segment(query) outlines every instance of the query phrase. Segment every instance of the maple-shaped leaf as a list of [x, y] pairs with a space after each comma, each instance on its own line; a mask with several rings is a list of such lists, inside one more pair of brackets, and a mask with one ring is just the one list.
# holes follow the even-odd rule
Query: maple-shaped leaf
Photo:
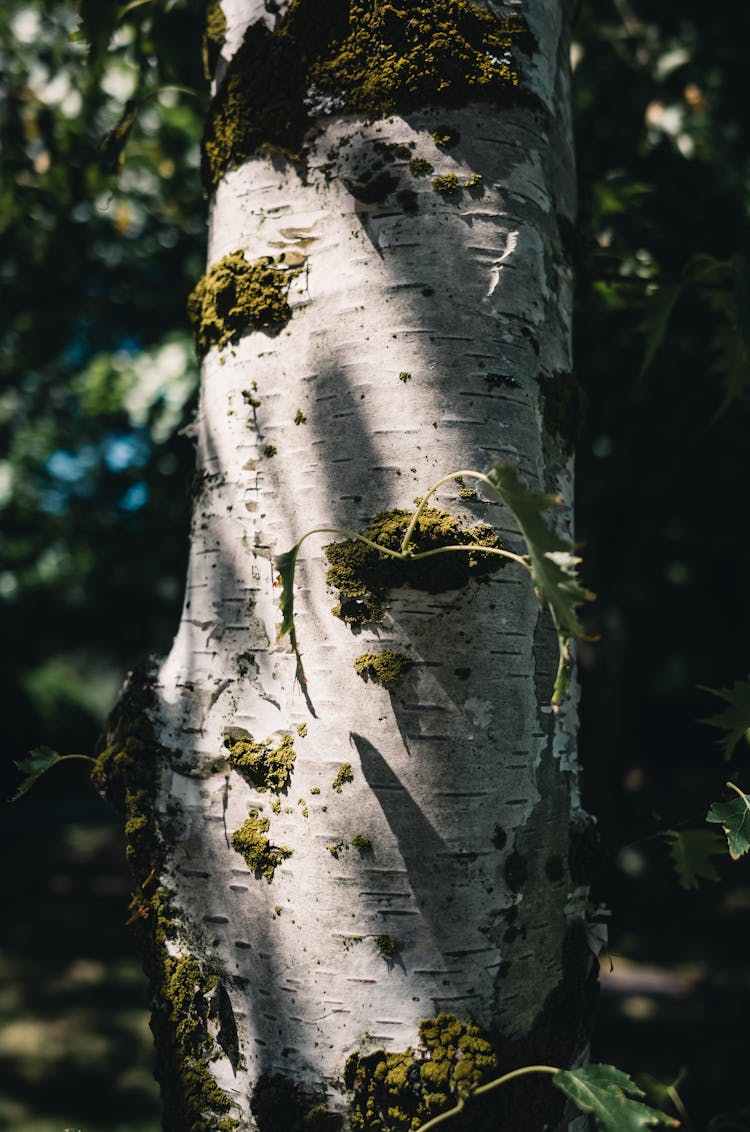
[[696, 288], [717, 319], [709, 348], [714, 360], [709, 372], [720, 380], [724, 390], [724, 396], [715, 416], [720, 416], [734, 402], [745, 394], [750, 384], [750, 275], [747, 261], [741, 256], [734, 256], [727, 260], [720, 260], [706, 253], [691, 257], [686, 269], [687, 278]]
[[531, 576], [541, 603], [549, 606], [557, 632], [560, 651], [560, 665], [552, 703], [557, 704], [569, 681], [569, 641], [572, 636], [586, 636], [576, 614], [576, 607], [594, 599], [594, 595], [582, 586], [576, 569], [581, 560], [575, 554], [572, 542], [561, 537], [549, 525], [543, 516], [545, 512], [561, 503], [560, 497], [531, 490], [519, 479], [517, 466], [496, 462], [487, 474], [487, 478], [497, 493], [513, 512], [527, 545]]
[[737, 860], [750, 849], [750, 797], [744, 793], [733, 783], [727, 782], [727, 787], [735, 791], [738, 796], [727, 802], [716, 802], [711, 805], [706, 817], [707, 822], [721, 824], [727, 837], [729, 852], [733, 860]]
[[711, 689], [702, 685], [702, 689], [725, 701], [727, 706], [715, 715], [699, 721], [726, 733], [716, 743], [724, 752], [725, 759], [729, 759], [738, 743], [743, 739], [750, 741], [750, 675], [747, 679], [735, 682], [732, 688]]
[[644, 354], [639, 377], [643, 377], [651, 366], [666, 336], [667, 327], [673, 311], [683, 291], [682, 285], [668, 285], [662, 287], [654, 294], [648, 298], [640, 329], [644, 337]]
[[667, 830], [663, 835], [669, 844], [670, 855], [681, 886], [687, 890], [699, 889], [701, 880], [714, 882], [720, 879], [711, 858], [726, 853], [724, 840], [716, 830], [698, 828], [679, 831]]
[[63, 757], [58, 752], [47, 746], [41, 746], [32, 750], [25, 756], [15, 762], [15, 766], [24, 777], [10, 801], [15, 801], [24, 795], [34, 784], [40, 776], [52, 766], [61, 761]]
[[680, 1123], [666, 1114], [643, 1103], [640, 1099], [645, 1095], [627, 1074], [613, 1066], [602, 1064], [594, 1064], [571, 1070], [560, 1070], [552, 1079], [553, 1083], [582, 1109], [593, 1114], [599, 1127], [604, 1132], [636, 1132], [651, 1125], [660, 1124], [675, 1126]]

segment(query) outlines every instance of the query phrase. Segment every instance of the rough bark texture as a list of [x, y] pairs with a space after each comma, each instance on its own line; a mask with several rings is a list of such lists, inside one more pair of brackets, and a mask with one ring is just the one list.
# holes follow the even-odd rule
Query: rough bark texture
[[[391, 589], [382, 621], [354, 626], [333, 615], [324, 534], [304, 542], [297, 572], [296, 621], [306, 683], [287, 639], [277, 639], [280, 617], [272, 558], [316, 526], [366, 531], [378, 511], [414, 508], [414, 498], [448, 472], [511, 460], [532, 487], [573, 495], [567, 438], [554, 431], [569, 413], [571, 275], [562, 247], [574, 213], [565, 13], [554, 0], [532, 0], [511, 10], [528, 22], [536, 46], [513, 57], [526, 93], [502, 106], [476, 99], [370, 117], [342, 111], [317, 119], [295, 158], [263, 148], [220, 176], [212, 201], [209, 266], [240, 273], [255, 315], [204, 340], [203, 386], [195, 430], [199, 458], [192, 547], [183, 618], [172, 651], [148, 680], [150, 735], [118, 770], [122, 780], [146, 759], [153, 804], [120, 794], [140, 846], [133, 851], [155, 1006], [169, 1129], [411, 1128], [450, 1103], [458, 1063], [484, 1077], [539, 1057], [567, 1064], [584, 1054], [592, 958], [585, 939], [587, 823], [576, 788], [574, 696], [556, 716], [548, 707], [556, 661], [555, 637], [523, 571], [513, 565], [441, 593], [440, 566], [430, 587]], [[525, 550], [506, 508], [469, 496], [470, 481], [441, 490], [434, 504], [469, 526], [488, 521], [513, 550]], [[285, 6], [226, 0], [227, 31], [219, 77], [226, 83], [245, 30], [261, 19], [270, 33]], [[539, 1091], [514, 1094], [509, 1128], [539, 1128], [565, 1120]], [[442, 1042], [419, 1024], [437, 1017], [440, 1034], [453, 1024], [453, 1077], [428, 1089], [423, 1064], [438, 1061]], [[407, 658], [382, 682], [367, 657], [386, 652]], [[368, 1078], [379, 1064], [394, 1086], [376, 1091]], [[124, 740], [110, 734], [109, 773]], [[212, 317], [221, 321], [231, 305], [224, 292]], [[208, 284], [192, 305], [201, 320]], [[311, 109], [333, 108], [318, 91]]]

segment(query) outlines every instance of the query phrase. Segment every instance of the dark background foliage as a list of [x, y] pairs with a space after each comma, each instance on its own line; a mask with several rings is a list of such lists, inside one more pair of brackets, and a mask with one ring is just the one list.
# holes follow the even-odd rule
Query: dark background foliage
[[[578, 277], [576, 370], [590, 402], [577, 450], [577, 512], [589, 586], [600, 595], [588, 618], [601, 641], [579, 649], [584, 690], [581, 734], [587, 804], [600, 818], [602, 839], [596, 897], [610, 907], [611, 973], [606, 958], [594, 1057], [670, 1082], [686, 1070], [679, 1092], [696, 1129], [744, 1103], [745, 1045], [733, 1039], [747, 1011], [750, 889], [746, 862], [718, 861], [721, 882], [688, 893], [678, 885], [660, 832], [690, 818], [698, 825], [729, 773], [708, 729], [696, 721], [716, 708], [701, 686], [725, 686], [748, 673], [748, 534], [742, 495], [746, 483], [747, 381], [748, 131], [750, 11], [738, 5], [583, 0], [574, 40], [576, 123], [581, 202], [574, 252]], [[197, 376], [184, 310], [186, 296], [204, 267], [205, 204], [199, 182], [199, 137], [207, 93], [201, 65], [201, 3], [161, 0], [132, 11], [117, 27], [115, 6], [82, 2], [93, 41], [111, 44], [107, 56], [90, 53], [70, 0], [6, 0], [0, 13], [0, 281], [4, 321], [0, 351], [0, 605], [6, 649], [0, 659], [4, 742], [0, 775], [4, 797], [16, 786], [12, 763], [38, 744], [89, 753], [126, 670], [146, 653], [167, 650], [177, 622], [186, 554], [193, 452], [179, 431], [190, 419]], [[0, 1125], [29, 1132], [124, 1132], [159, 1127], [140, 974], [125, 929], [128, 886], [115, 821], [85, 784], [84, 763], [55, 767], [28, 797], [1, 813], [7, 897], [0, 974]], [[739, 749], [735, 781], [750, 786]], [[701, 279], [693, 257], [712, 256]]]

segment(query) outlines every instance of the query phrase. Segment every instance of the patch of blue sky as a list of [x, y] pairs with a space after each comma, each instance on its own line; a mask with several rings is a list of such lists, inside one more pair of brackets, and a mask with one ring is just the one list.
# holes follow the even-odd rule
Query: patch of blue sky
[[130, 432], [132, 433], [113, 434], [106, 437], [103, 442], [103, 451], [104, 461], [108, 469], [113, 472], [121, 472], [130, 467], [143, 467], [148, 463], [151, 453], [151, 447], [144, 432]]
[[73, 453], [62, 449], [55, 449], [46, 460], [45, 469], [52, 478], [69, 485], [76, 485], [86, 478], [99, 461], [99, 453], [97, 448], [90, 444]]
[[118, 508], [131, 513], [142, 509], [148, 501], [149, 495], [148, 485], [142, 481], [138, 481], [129, 487], [118, 502]]

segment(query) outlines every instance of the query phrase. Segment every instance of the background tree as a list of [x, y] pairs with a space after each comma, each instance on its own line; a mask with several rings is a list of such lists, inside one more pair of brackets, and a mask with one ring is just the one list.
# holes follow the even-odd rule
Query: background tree
[[[602, 832], [613, 849], [704, 808], [716, 776], [708, 732], [692, 722], [712, 709], [694, 684], [728, 685], [747, 668], [744, 641], [731, 628], [745, 620], [746, 531], [736, 519], [733, 497], [744, 474], [745, 403], [736, 401], [710, 429], [707, 424], [721, 400], [710, 347], [722, 322], [696, 291], [685, 293], [673, 311], [662, 348], [640, 384], [646, 292], [681, 281], [684, 261], [697, 250], [723, 260], [746, 255], [744, 88], [743, 12], [688, 3], [678, 10], [582, 6], [575, 37], [578, 158], [582, 192], [577, 369], [591, 402], [578, 447], [578, 521], [604, 639], [585, 655], [583, 733], [590, 808], [603, 815]], [[150, 632], [149, 649], [167, 648], [179, 598], [185, 540], [178, 523], [164, 525], [173, 504], [187, 512], [180, 466], [154, 479], [154, 463], [79, 481], [75, 490], [45, 462], [56, 447], [74, 455], [112, 426], [100, 402], [82, 412], [72, 379], [87, 362], [60, 364], [51, 335], [47, 368], [28, 364], [26, 349], [45, 352], [39, 326], [51, 326], [55, 311], [93, 306], [70, 275], [82, 258], [109, 288], [144, 247], [147, 270], [117, 292], [118, 327], [102, 348], [113, 352], [134, 329], [149, 326], [146, 345], [185, 325], [180, 305], [200, 271], [200, 193], [192, 159], [198, 115], [185, 95], [171, 108], [155, 97], [148, 105], [165, 125], [152, 135], [153, 115], [134, 120], [127, 157], [157, 172], [159, 145], [169, 143], [175, 176], [139, 183], [145, 214], [144, 245], [111, 222], [117, 202], [136, 192], [126, 180], [87, 172], [83, 193], [99, 239], [81, 242], [61, 183], [124, 114], [127, 92], [110, 92], [98, 117], [76, 115], [53, 93], [44, 105], [26, 79], [40, 58], [51, 75], [68, 63], [75, 20], [66, 4], [44, 6], [44, 19], [15, 29], [14, 17], [32, 4], [3, 8], [3, 242], [4, 311], [23, 308], [30, 333], [4, 339], [4, 411], [15, 454], [13, 492], [4, 497], [3, 625], [13, 648], [4, 652], [4, 726], [8, 763], [41, 741], [63, 750], [90, 750], [105, 707], [103, 694], [90, 701], [91, 675], [111, 663], [110, 694]], [[71, 762], [2, 820], [12, 851], [5, 938], [2, 1117], [10, 1127], [58, 1132], [62, 1125], [142, 1130], [148, 1126], [147, 1031], [132, 1007], [137, 977], [123, 923], [127, 890], [110, 821], [77, 787], [77, 764]], [[652, 840], [624, 852], [600, 884], [614, 910], [611, 925], [616, 968], [601, 1003], [594, 1056], [672, 1079], [683, 1064], [690, 1068], [682, 1093], [698, 1128], [716, 1111], [742, 1105], [742, 1049], [732, 1041], [732, 1020], [743, 1013], [745, 915], [741, 865], [732, 870], [733, 886], [683, 894], [674, 881], [663, 841]], [[32, 171], [34, 118], [43, 110], [56, 138], [80, 137], [59, 146], [47, 171]], [[160, 39], [158, 58], [184, 60], [167, 78], [192, 85], [184, 64], [200, 54], [183, 32]], [[149, 481], [150, 497], [140, 509], [113, 513], [112, 504], [135, 479]], [[118, 34], [118, 66], [138, 75], [133, 50], [153, 40], [126, 30]], [[144, 285], [171, 257], [185, 264], [178, 287]], [[66, 570], [42, 577], [35, 560], [52, 545]], [[65, 252], [42, 256], [45, 271], [32, 273], [34, 241], [22, 231]], [[99, 96], [85, 88], [80, 49], [71, 79], [87, 106]], [[717, 1014], [729, 1021], [698, 1049], [692, 1039]], [[83, 346], [106, 321], [100, 295], [95, 319], [80, 324]], [[122, 596], [136, 589], [148, 616], [136, 625]], [[69, 514], [52, 514], [42, 486], [69, 498]], [[151, 257], [146, 235], [154, 225], [173, 249]], [[170, 611], [161, 579], [170, 579], [175, 602]], [[43, 368], [45, 391], [30, 398]], [[116, 425], [129, 434], [130, 418], [122, 413]], [[183, 211], [168, 203], [192, 193]], [[171, 439], [153, 449], [158, 461]]]

